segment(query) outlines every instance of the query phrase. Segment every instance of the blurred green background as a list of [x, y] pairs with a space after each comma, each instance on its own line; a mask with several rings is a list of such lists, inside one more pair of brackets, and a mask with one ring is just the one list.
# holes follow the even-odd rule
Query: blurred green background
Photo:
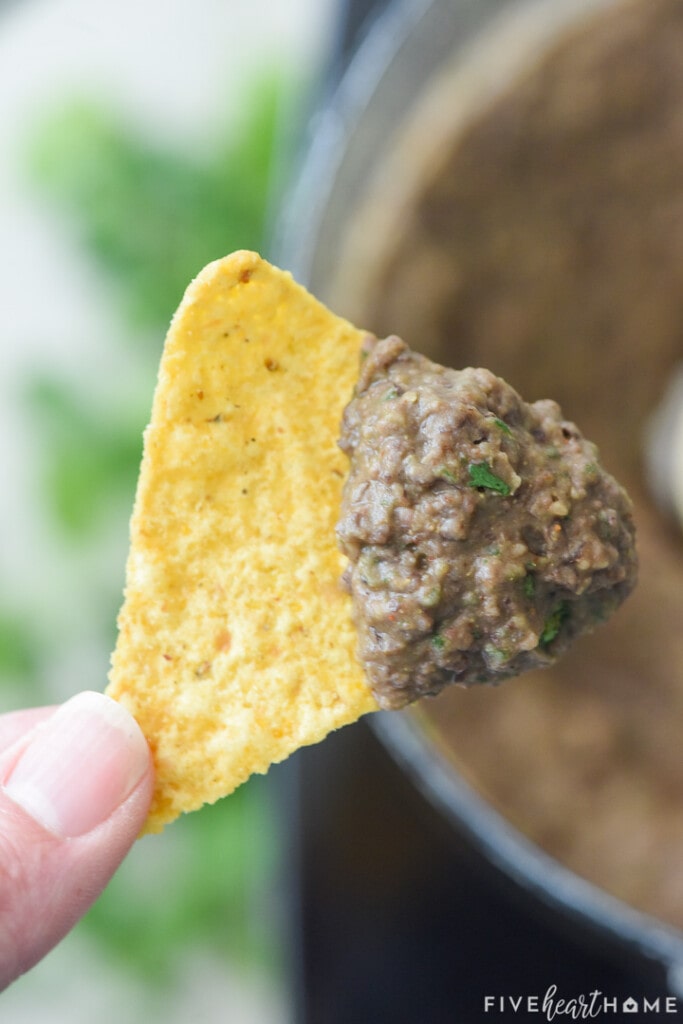
[[[130, 99], [88, 81], [52, 89], [49, 79], [18, 131], [5, 130], [0, 184], [8, 210], [8, 183], [17, 182], [33, 217], [44, 222], [64, 260], [76, 259], [83, 300], [97, 310], [92, 340], [79, 324], [75, 356], [66, 354], [64, 315], [51, 340], [49, 309], [43, 312], [41, 338], [25, 322], [21, 302], [7, 303], [0, 344], [5, 395], [4, 454], [0, 469], [4, 516], [0, 554], [0, 711], [57, 701], [83, 688], [103, 688], [121, 595], [128, 521], [159, 356], [166, 328], [186, 286], [204, 264], [238, 247], [264, 251], [320, 55], [324, 52], [326, 20], [322, 13], [302, 31], [302, 50], [261, 46], [255, 8], [250, 40], [252, 61], [240, 51], [240, 81], [224, 82], [226, 117], [216, 119], [208, 144], [196, 145], [181, 131], [150, 132], [130, 111]], [[0, 1007], [12, 1021], [120, 1019], [128, 1020], [278, 1022], [287, 1019], [282, 975], [278, 832], [268, 783], [257, 777], [226, 800], [178, 822], [163, 834], [140, 841], [101, 899], [57, 952], [7, 992]], [[23, 260], [32, 300], [49, 306], [50, 288], [32, 277], [32, 232], [17, 243], [17, 226], [2, 240], [4, 261]], [[72, 32], [76, 16], [98, 31], [97, 7], [62, 2], [65, 32]], [[129, 3], [120, 10], [121, 32], [110, 45], [124, 47], [135, 7]], [[225, 59], [244, 45], [244, 32], [225, 38]], [[306, 3], [281, 0], [293, 18], [307, 19]], [[187, 17], [187, 0], [175, 0], [165, 7], [166, 17], [176, 9]], [[0, 8], [0, 61], [4, 32], [15, 28]], [[35, 354], [18, 360], [13, 348], [35, 344]]]

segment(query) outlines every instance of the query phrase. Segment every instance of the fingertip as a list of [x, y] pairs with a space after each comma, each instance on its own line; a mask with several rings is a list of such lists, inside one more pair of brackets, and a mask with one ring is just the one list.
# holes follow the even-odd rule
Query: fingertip
[[86, 834], [109, 818], [151, 771], [149, 747], [137, 723], [122, 705], [101, 693], [84, 691], [69, 700], [35, 728], [21, 754], [12, 766], [4, 785], [6, 794], [47, 830], [62, 838], [72, 838]]
[[0, 989], [33, 965], [64, 936], [100, 894], [143, 829], [151, 803], [154, 781], [151, 752], [137, 724], [123, 707], [102, 694], [86, 692], [71, 699], [32, 728], [3, 764], [7, 779], [0, 779], [0, 818]]

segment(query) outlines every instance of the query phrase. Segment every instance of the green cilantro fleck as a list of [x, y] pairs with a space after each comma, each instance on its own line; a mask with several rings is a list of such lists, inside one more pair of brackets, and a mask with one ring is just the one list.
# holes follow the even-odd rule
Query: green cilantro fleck
[[469, 486], [476, 488], [482, 488], [494, 491], [504, 496], [511, 494], [511, 489], [508, 484], [499, 477], [494, 474], [489, 466], [485, 461], [480, 463], [472, 463], [468, 466], [469, 478]]
[[543, 630], [539, 639], [539, 647], [546, 647], [557, 637], [562, 626], [569, 614], [569, 606], [567, 602], [561, 602], [553, 611], [545, 622]]
[[529, 574], [524, 577], [523, 584], [524, 595], [529, 599], [533, 599], [536, 588], [536, 581], [533, 575]]
[[456, 475], [450, 470], [445, 466], [441, 466], [438, 471], [438, 475], [442, 477], [447, 481], [452, 484], [457, 484], [458, 481]]
[[446, 640], [443, 636], [437, 633], [431, 637], [431, 643], [434, 648], [438, 650], [443, 650], [446, 644]]
[[502, 432], [508, 435], [512, 436], [512, 431], [508, 424], [504, 421], [498, 417], [494, 417], [494, 422], [499, 428]]
[[399, 391], [395, 387], [391, 387], [383, 396], [383, 401], [391, 400], [399, 397]]

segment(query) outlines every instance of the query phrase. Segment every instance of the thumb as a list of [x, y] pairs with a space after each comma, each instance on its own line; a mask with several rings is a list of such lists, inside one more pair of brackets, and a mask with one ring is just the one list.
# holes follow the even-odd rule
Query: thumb
[[100, 693], [84, 692], [66, 702], [19, 738], [0, 757], [0, 990], [38, 961], [67, 933], [100, 893], [141, 831], [149, 806], [153, 784], [150, 750], [136, 722], [121, 705]]

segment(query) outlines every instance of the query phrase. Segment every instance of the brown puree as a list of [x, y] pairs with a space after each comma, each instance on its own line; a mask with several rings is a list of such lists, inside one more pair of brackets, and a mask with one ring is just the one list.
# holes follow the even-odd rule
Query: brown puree
[[637, 0], [596, 15], [589, 25], [575, 29], [454, 139], [406, 208], [395, 214], [401, 230], [363, 272], [365, 301], [348, 313], [380, 336], [396, 332], [443, 364], [487, 366], [532, 401], [550, 395], [599, 447], [603, 463], [627, 488], [636, 505], [640, 563], [639, 586], [609, 624], [582, 641], [554, 668], [531, 674], [499, 688], [450, 688], [420, 708], [469, 780], [521, 830], [575, 871], [639, 908], [683, 928], [683, 543], [679, 532], [656, 511], [643, 483], [642, 432], [683, 352], [683, 5], [679, 0]]
[[453, 684], [493, 683], [555, 662], [580, 634], [605, 622], [636, 584], [637, 564], [631, 502], [616, 481], [600, 467], [595, 448], [549, 399], [527, 404], [511, 386], [484, 368], [446, 369], [411, 349], [396, 335], [379, 341], [369, 337], [354, 395], [345, 409], [339, 446], [351, 457], [336, 535], [350, 562], [344, 576], [351, 593], [361, 659], [379, 706], [395, 709]]

